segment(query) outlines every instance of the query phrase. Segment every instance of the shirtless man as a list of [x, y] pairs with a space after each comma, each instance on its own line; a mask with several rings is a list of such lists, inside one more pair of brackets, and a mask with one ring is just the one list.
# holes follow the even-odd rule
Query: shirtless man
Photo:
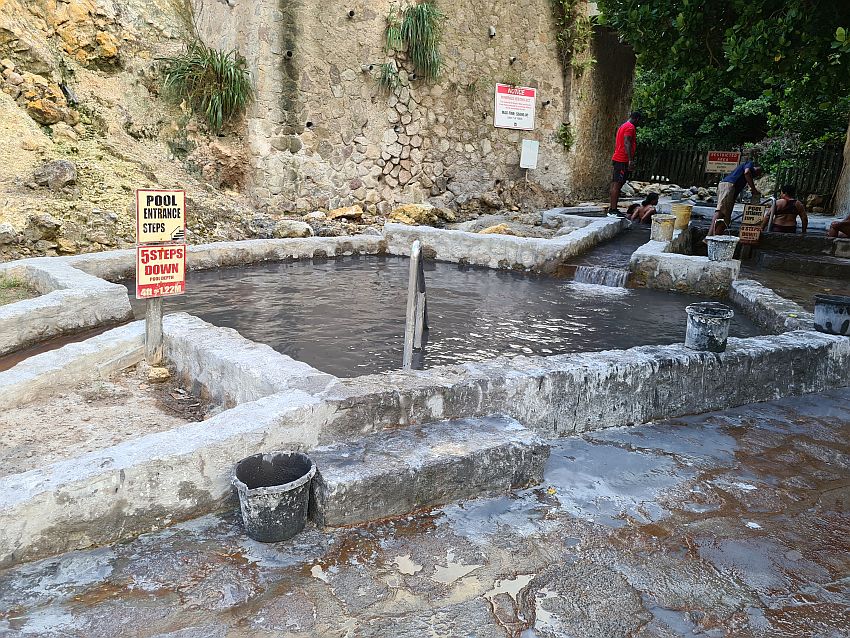
[[796, 187], [792, 185], [782, 185], [781, 190], [781, 195], [764, 218], [763, 228], [769, 223], [771, 212], [773, 216], [773, 222], [767, 230], [771, 232], [796, 233], [796, 220], [799, 215], [802, 225], [802, 235], [807, 233], [808, 218], [803, 204], [796, 199]]
[[827, 232], [827, 237], [838, 238], [846, 238], [850, 237], [850, 213], [843, 220], [832, 222]]

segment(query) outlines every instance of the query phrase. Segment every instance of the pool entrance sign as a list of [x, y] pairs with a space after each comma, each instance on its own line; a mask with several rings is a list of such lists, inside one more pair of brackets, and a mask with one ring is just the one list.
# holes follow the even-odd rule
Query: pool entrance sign
[[180, 242], [185, 241], [186, 231], [185, 202], [185, 192], [181, 190], [147, 190], [141, 189], [136, 191], [137, 231], [137, 244]]
[[768, 206], [755, 204], [745, 204], [743, 212], [742, 224], [739, 233], [739, 239], [742, 244], [758, 244], [759, 242], [762, 229], [763, 219], [769, 208]]
[[519, 130], [535, 130], [535, 120], [537, 89], [528, 87], [517, 87], [504, 84], [497, 84], [495, 94], [495, 104], [494, 127], [499, 128], [505, 128]]
[[181, 190], [165, 190], [137, 189], [136, 194], [136, 298], [146, 300], [145, 337], [145, 358], [150, 365], [161, 365], [163, 352], [162, 297], [184, 294], [185, 290], [186, 258], [187, 253], [185, 192]]

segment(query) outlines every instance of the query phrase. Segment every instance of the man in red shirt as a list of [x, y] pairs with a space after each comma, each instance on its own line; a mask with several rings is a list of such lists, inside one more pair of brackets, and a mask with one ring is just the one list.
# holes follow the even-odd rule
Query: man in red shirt
[[618, 214], [618, 203], [622, 187], [628, 179], [630, 171], [634, 169], [636, 149], [636, 129], [639, 125], [643, 116], [639, 110], [631, 113], [630, 118], [618, 128], [615, 145], [615, 151], [612, 157], [613, 171], [610, 193], [609, 214]]

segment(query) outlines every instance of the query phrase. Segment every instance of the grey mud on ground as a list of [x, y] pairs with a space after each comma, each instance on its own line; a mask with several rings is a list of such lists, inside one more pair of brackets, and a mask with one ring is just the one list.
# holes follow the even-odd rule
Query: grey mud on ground
[[839, 638], [850, 628], [850, 542], [846, 533], [850, 523], [850, 411], [844, 389], [630, 428], [618, 428], [555, 441], [542, 485], [510, 496], [471, 500], [393, 520], [324, 532], [310, 527], [292, 542], [264, 545], [244, 538], [235, 512], [206, 516], [120, 545], [71, 553], [0, 572], [0, 636], [305, 637], [451, 636], [543, 638], [709, 636]]

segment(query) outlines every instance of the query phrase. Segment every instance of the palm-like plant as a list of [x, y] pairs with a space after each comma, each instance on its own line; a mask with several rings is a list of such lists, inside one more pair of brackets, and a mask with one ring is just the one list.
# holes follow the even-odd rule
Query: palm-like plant
[[241, 113], [252, 100], [254, 93], [246, 61], [237, 51], [224, 52], [210, 47], [197, 40], [189, 44], [183, 53], [167, 60], [164, 72], [164, 89], [180, 100], [186, 100], [194, 112], [204, 116], [212, 131], [218, 134], [226, 122]]

